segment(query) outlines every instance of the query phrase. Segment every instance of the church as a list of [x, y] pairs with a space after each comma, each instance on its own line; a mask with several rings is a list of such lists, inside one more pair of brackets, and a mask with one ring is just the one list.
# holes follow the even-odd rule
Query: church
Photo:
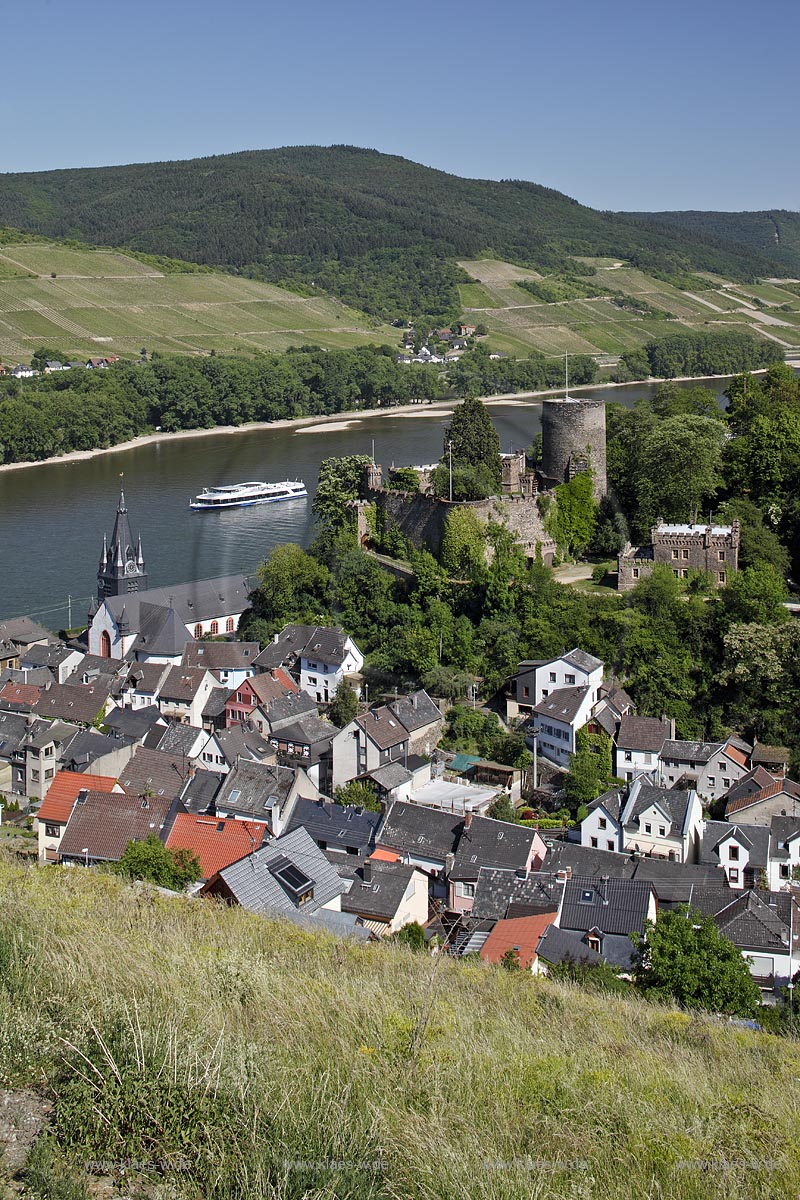
[[148, 577], [140, 535], [134, 543], [124, 492], [121, 487], [113, 533], [110, 540], [104, 535], [97, 576], [97, 595], [88, 614], [88, 649], [91, 654], [114, 659], [130, 658], [140, 662], [180, 663], [185, 645], [206, 636], [235, 635], [242, 614], [249, 606], [249, 594], [255, 584], [244, 575], [235, 575], [154, 589], [148, 588]]

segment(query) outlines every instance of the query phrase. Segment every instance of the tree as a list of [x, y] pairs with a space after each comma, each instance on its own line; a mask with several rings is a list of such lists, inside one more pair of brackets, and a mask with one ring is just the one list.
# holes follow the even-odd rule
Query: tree
[[577, 473], [570, 481], [555, 487], [556, 505], [551, 509], [546, 523], [548, 530], [561, 549], [569, 554], [578, 556], [584, 553], [592, 541], [598, 521], [598, 505], [594, 498], [591, 471]]
[[564, 782], [564, 793], [573, 811], [582, 805], [587, 805], [609, 787], [612, 779], [612, 755], [610, 738], [605, 733], [591, 734], [585, 729], [580, 729], [576, 737], [576, 752], [570, 756], [570, 767]]
[[483, 573], [485, 566], [486, 528], [477, 515], [470, 509], [452, 509], [447, 515], [440, 553], [441, 564], [450, 576], [455, 579], [471, 579]]
[[113, 865], [112, 870], [131, 879], [144, 880], [174, 891], [181, 891], [189, 884], [197, 881], [201, 876], [200, 860], [187, 849], [168, 849], [155, 834], [149, 834], [145, 841], [130, 841], [119, 861]]
[[500, 965], [506, 970], [513, 972], [518, 972], [522, 970], [519, 958], [519, 952], [513, 948], [509, 947], [504, 953], [500, 960]]
[[327, 610], [327, 602], [330, 585], [330, 574], [327, 568], [295, 543], [285, 543], [274, 547], [268, 559], [257, 568], [259, 587], [253, 597], [253, 617], [282, 624], [291, 620], [315, 619], [323, 616]]
[[636, 986], [645, 996], [664, 1001], [673, 1000], [685, 1007], [744, 1017], [752, 1016], [759, 1007], [760, 993], [740, 952], [731, 941], [721, 934], [712, 917], [684, 909], [663, 912], [655, 925], [648, 920], [644, 935], [631, 935], [635, 943], [634, 978]]
[[358, 700], [355, 690], [346, 680], [342, 680], [328, 709], [328, 716], [331, 722], [342, 729], [353, 720], [358, 711]]
[[353, 779], [347, 783], [336, 788], [334, 795], [336, 803], [345, 807], [351, 806], [360, 807], [367, 811], [382, 812], [382, 807], [377, 797], [376, 789], [371, 782]]
[[733, 574], [728, 585], [722, 592], [722, 600], [730, 623], [757, 623], [762, 625], [781, 623], [790, 619], [784, 604], [788, 597], [788, 588], [785, 581], [769, 563], [764, 561]]
[[423, 926], [417, 922], [409, 922], [396, 932], [393, 936], [393, 940], [398, 943], [405, 945], [413, 951], [421, 951], [425, 949], [425, 932]]
[[634, 485], [638, 510], [637, 525], [640, 532], [646, 533], [658, 518], [674, 521], [687, 521], [695, 518], [714, 495], [722, 483], [721, 466], [725, 429], [719, 421], [699, 416], [684, 415], [667, 418], [657, 423], [646, 435], [639, 449], [634, 470]]
[[486, 815], [491, 818], [508, 823], [517, 824], [518, 820], [517, 814], [508, 796], [503, 795], [494, 800], [487, 810]]
[[499, 436], [484, 405], [480, 400], [468, 398], [454, 410], [451, 422], [445, 433], [445, 444], [452, 442], [452, 455], [454, 464], [476, 467], [482, 465], [488, 468], [496, 489], [500, 487], [501, 477], [500, 448]]
[[414, 492], [419, 492], [419, 476], [416, 470], [412, 467], [401, 467], [390, 470], [388, 486], [391, 490]]
[[368, 455], [350, 455], [339, 458], [330, 458], [323, 460], [320, 466], [318, 485], [312, 506], [312, 510], [324, 527], [339, 528], [349, 523], [349, 503], [357, 499], [362, 492], [364, 471], [373, 461]]

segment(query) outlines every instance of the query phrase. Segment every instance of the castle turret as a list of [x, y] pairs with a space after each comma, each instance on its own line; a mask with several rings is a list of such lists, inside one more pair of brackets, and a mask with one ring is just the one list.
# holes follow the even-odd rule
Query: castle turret
[[544, 399], [542, 410], [542, 474], [546, 484], [552, 485], [567, 482], [581, 471], [592, 470], [594, 497], [599, 500], [607, 491], [606, 472], [606, 422], [604, 401], [593, 399], [576, 399], [567, 395], [562, 399]]

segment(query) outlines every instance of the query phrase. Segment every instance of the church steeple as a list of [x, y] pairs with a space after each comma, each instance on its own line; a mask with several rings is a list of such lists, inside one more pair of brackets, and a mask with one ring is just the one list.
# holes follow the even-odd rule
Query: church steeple
[[98, 598], [101, 602], [106, 597], [146, 590], [148, 585], [140, 535], [135, 543], [131, 532], [123, 487], [121, 486], [114, 527], [110, 543], [104, 534], [103, 547], [98, 572]]

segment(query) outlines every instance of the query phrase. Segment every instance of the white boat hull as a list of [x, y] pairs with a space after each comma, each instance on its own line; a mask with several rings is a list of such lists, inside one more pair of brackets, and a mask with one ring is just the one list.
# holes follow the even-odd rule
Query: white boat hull
[[[189, 502], [190, 509], [211, 511], [229, 508], [235, 508], [307, 498], [308, 492], [301, 483], [298, 489], [289, 491], [279, 491], [281, 487], [288, 486], [283, 484], [267, 485], [254, 485], [240, 485], [240, 488], [227, 488], [207, 489]], [[263, 489], [260, 495], [256, 490], [259, 486]]]

